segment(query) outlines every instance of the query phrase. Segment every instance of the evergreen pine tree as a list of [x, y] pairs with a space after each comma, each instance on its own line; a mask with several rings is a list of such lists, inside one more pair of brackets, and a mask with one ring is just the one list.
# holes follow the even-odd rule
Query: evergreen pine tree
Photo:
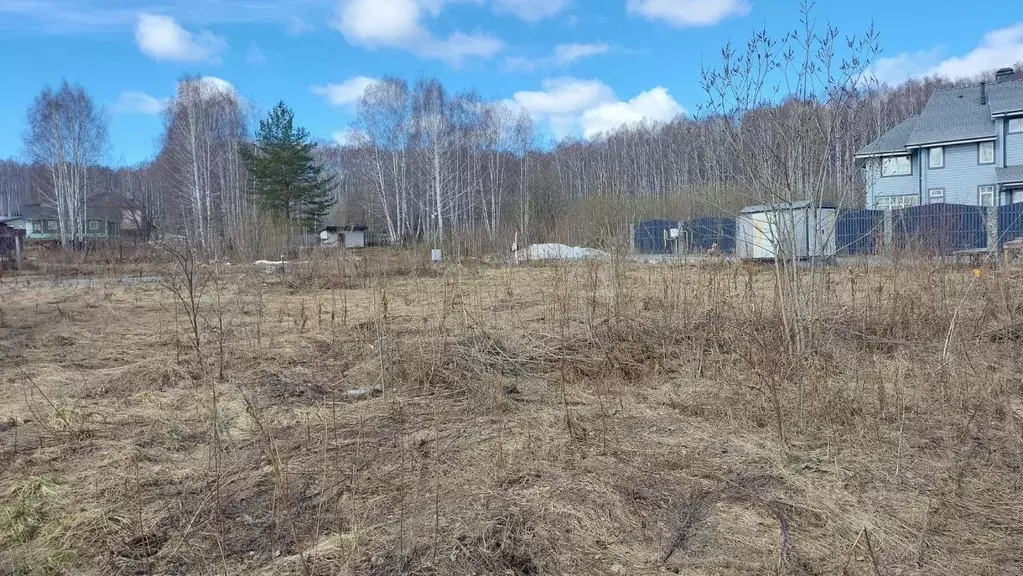
[[294, 114], [282, 100], [271, 110], [266, 119], [260, 121], [254, 144], [243, 149], [243, 158], [253, 181], [253, 192], [262, 208], [285, 219], [297, 219], [310, 228], [314, 228], [323, 220], [335, 203], [333, 193], [335, 182], [333, 177], [324, 175], [322, 166], [315, 161], [313, 154], [316, 144], [310, 141], [308, 132], [303, 128], [294, 126]]

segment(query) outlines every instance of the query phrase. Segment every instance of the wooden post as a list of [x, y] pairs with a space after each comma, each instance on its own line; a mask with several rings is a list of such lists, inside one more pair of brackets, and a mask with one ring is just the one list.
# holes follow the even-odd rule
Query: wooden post
[[15, 242], [16, 268], [19, 272], [22, 268], [22, 245], [21, 236], [16, 229], [14, 238]]
[[894, 248], [893, 244], [894, 240], [894, 220], [892, 208], [888, 207], [883, 212], [882, 232], [883, 236], [883, 244], [882, 251], [884, 255], [889, 256], [893, 254]]

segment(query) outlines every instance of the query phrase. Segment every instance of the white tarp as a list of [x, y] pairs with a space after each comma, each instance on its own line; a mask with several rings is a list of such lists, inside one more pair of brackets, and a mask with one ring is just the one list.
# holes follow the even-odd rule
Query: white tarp
[[525, 260], [571, 260], [590, 259], [609, 258], [609, 254], [599, 250], [583, 247], [573, 247], [557, 243], [547, 243], [543, 244], [534, 244], [529, 246], [525, 252]]

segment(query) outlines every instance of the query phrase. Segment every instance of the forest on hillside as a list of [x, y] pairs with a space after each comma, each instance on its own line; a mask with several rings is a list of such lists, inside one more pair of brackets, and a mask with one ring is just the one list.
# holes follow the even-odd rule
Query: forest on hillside
[[[335, 202], [330, 220], [339, 224], [364, 225], [392, 243], [411, 243], [429, 239], [490, 247], [507, 245], [516, 233], [525, 242], [555, 241], [599, 244], [619, 234], [629, 223], [645, 217], [687, 218], [731, 212], [746, 204], [777, 199], [827, 199], [851, 208], [862, 205], [864, 184], [854, 159], [855, 151], [905, 119], [920, 112], [934, 90], [978, 82], [994, 72], [967, 79], [919, 78], [892, 87], [870, 81], [870, 69], [880, 53], [879, 35], [871, 29], [853, 39], [833, 28], [815, 29], [805, 13], [802, 29], [778, 39], [759, 32], [740, 48], [723, 47], [718, 64], [705, 68], [701, 81], [706, 100], [696, 111], [663, 124], [643, 122], [592, 138], [548, 142], [531, 116], [500, 101], [487, 101], [473, 91], [453, 93], [434, 78], [386, 78], [366, 88], [346, 143], [320, 143], [312, 153], [331, 181]], [[164, 113], [164, 131], [153, 159], [134, 167], [105, 167], [105, 115], [79, 85], [46, 86], [28, 114], [27, 161], [0, 161], [0, 214], [16, 215], [24, 203], [65, 201], [84, 207], [93, 195], [115, 196], [133, 218], [143, 241], [165, 234], [184, 235], [206, 253], [263, 252], [283, 234], [252, 199], [253, 182], [242, 157], [258, 118], [234, 89], [205, 77], [184, 76]]]

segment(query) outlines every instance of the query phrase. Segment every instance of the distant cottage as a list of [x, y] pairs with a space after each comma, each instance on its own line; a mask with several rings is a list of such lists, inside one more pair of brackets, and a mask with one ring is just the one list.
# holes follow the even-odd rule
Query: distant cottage
[[[22, 206], [19, 215], [4, 218], [4, 222], [10, 227], [24, 231], [24, 237], [31, 241], [60, 241], [58, 213], [56, 209], [41, 203], [35, 203]], [[85, 239], [102, 239], [120, 236], [126, 215], [113, 196], [104, 194], [90, 199], [84, 226]]]

